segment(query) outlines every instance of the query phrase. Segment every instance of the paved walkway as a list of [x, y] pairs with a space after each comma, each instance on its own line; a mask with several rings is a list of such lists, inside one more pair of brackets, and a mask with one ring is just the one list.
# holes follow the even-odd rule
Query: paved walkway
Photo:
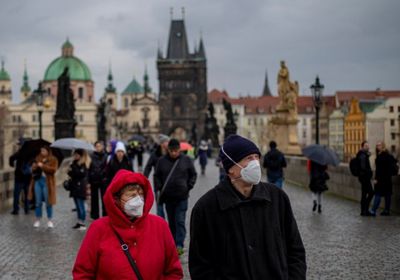
[[[323, 214], [311, 213], [311, 197], [309, 192], [305, 189], [298, 187], [286, 185], [285, 190], [289, 195], [306, 249], [308, 266], [308, 279], [400, 279], [400, 216], [365, 218], [359, 216], [359, 207], [357, 203], [332, 196], [325, 196], [324, 201]], [[0, 279], [71, 279], [71, 271], [77, 251], [85, 232], [75, 231], [70, 228], [76, 223], [75, 213], [70, 211], [74, 206], [72, 201], [63, 189], [59, 187], [58, 196], [58, 203], [55, 208], [55, 228], [50, 230], [43, 226], [38, 229], [32, 229], [33, 214], [14, 216], [6, 212], [0, 214]], [[199, 175], [199, 179], [191, 195], [190, 203], [192, 207], [196, 200], [217, 182], [217, 169], [210, 163], [206, 176]], [[187, 268], [187, 253], [181, 258], [185, 271], [186, 279], [190, 279]]]

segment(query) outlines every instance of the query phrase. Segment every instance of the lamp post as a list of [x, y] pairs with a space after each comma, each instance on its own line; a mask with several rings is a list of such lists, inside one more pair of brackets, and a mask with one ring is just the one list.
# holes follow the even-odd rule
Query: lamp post
[[42, 82], [39, 82], [38, 87], [34, 92], [36, 95], [36, 103], [38, 111], [39, 123], [39, 138], [42, 139], [42, 116], [45, 104], [44, 100], [44, 96], [47, 92], [46, 91], [43, 87]]
[[322, 94], [324, 87], [324, 85], [320, 84], [320, 81], [318, 76], [317, 75], [315, 82], [315, 84], [312, 84], [310, 87], [312, 93], [314, 104], [314, 106], [316, 110], [316, 144], [319, 144], [319, 111], [321, 107], [322, 103]]

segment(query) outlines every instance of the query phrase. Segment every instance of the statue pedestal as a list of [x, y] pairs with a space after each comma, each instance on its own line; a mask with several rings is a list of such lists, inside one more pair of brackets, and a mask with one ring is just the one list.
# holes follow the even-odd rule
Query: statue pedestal
[[278, 109], [274, 117], [268, 122], [267, 138], [269, 141], [274, 140], [277, 144], [279, 150], [288, 155], [301, 155], [301, 149], [298, 143], [297, 126], [298, 121], [297, 117], [293, 116], [287, 109]]

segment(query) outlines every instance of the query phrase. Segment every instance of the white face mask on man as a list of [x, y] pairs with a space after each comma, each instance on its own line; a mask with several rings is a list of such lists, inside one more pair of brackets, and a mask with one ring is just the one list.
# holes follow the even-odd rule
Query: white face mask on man
[[132, 198], [125, 202], [124, 207], [124, 212], [130, 217], [139, 217], [143, 215], [144, 201], [144, 200], [143, 196], [137, 196], [133, 198]]
[[224, 151], [223, 147], [222, 145], [221, 150], [234, 164], [235, 164], [241, 168], [240, 175], [242, 176], [240, 177], [244, 182], [255, 185], [259, 183], [261, 179], [262, 174], [261, 173], [261, 169], [260, 165], [259, 160], [252, 160], [248, 163], [246, 167], [243, 167], [237, 163]]

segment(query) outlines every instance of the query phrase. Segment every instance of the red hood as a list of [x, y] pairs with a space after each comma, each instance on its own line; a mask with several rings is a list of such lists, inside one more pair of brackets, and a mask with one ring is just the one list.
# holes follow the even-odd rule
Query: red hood
[[144, 203], [143, 216], [135, 220], [135, 223], [140, 221], [148, 215], [151, 209], [154, 202], [154, 197], [150, 182], [145, 176], [140, 173], [136, 173], [126, 170], [121, 169], [117, 172], [112, 181], [108, 187], [104, 197], [104, 201], [108, 216], [113, 224], [124, 227], [132, 223], [124, 213], [117, 206], [114, 199], [114, 194], [116, 193], [123, 187], [130, 183], [136, 183], [142, 186], [144, 193], [145, 202]]

